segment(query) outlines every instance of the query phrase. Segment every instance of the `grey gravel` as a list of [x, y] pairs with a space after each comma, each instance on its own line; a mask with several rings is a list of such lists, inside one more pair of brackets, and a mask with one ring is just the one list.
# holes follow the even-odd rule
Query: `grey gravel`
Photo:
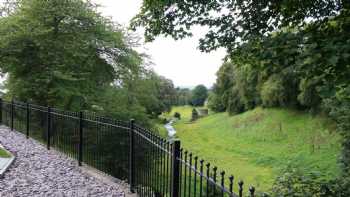
[[0, 197], [23, 196], [27, 196], [34, 197], [38, 196], [57, 197], [100, 197], [104, 196], [111, 197], [123, 197], [125, 196], [121, 186], [117, 184], [107, 184], [88, 174], [83, 172], [83, 170], [77, 166], [77, 161], [60, 154], [53, 150], [48, 150], [42, 145], [32, 139], [26, 139], [24, 135], [14, 131], [10, 131], [7, 127], [0, 126], [0, 143], [7, 149], [14, 154], [16, 158], [14, 162], [8, 170], [0, 180]]

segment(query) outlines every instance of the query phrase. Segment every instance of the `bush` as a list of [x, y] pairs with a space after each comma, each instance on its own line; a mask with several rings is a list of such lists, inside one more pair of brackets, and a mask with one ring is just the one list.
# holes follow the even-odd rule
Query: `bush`
[[179, 112], [175, 112], [174, 115], [175, 118], [180, 119], [181, 119], [181, 114]]
[[324, 178], [323, 174], [321, 172], [313, 171], [309, 171], [301, 170], [297, 167], [289, 165], [283, 170], [281, 174], [276, 180], [273, 186], [272, 191], [272, 196], [279, 197], [314, 197], [327, 196], [329, 192], [326, 183], [328, 182]]
[[329, 180], [326, 175], [321, 172], [317, 171], [310, 171], [302, 170], [295, 166], [288, 165], [281, 173], [281, 174], [276, 180], [273, 186], [271, 196], [276, 197], [331, 197], [335, 196], [340, 197], [346, 197], [350, 196], [350, 178], [348, 175], [342, 176]]
[[168, 122], [169, 121], [165, 118], [162, 118], [161, 121], [162, 124], [167, 124]]
[[225, 111], [225, 106], [223, 102], [223, 99], [218, 95], [214, 94], [210, 94], [208, 98], [208, 108], [215, 112], [221, 112]]
[[323, 103], [322, 107], [327, 110], [329, 115], [337, 124], [337, 128], [343, 138], [342, 143], [343, 150], [342, 151], [342, 155], [340, 159], [344, 173], [346, 174], [350, 174], [350, 84], [337, 89], [335, 96], [325, 99], [323, 99]]
[[194, 107], [192, 111], [192, 116], [191, 121], [194, 121], [198, 119], [199, 117], [199, 116], [197, 111]]

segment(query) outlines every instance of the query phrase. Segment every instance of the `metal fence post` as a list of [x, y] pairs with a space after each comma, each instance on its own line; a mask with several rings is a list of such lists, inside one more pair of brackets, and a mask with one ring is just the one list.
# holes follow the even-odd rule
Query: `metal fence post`
[[11, 103], [11, 131], [13, 131], [14, 127], [14, 101], [12, 98]]
[[175, 140], [173, 143], [172, 162], [171, 185], [172, 193], [171, 191], [172, 197], [179, 197], [180, 195], [179, 187], [180, 185], [180, 159], [180, 149], [181, 145], [180, 140]]
[[78, 162], [79, 166], [82, 166], [83, 156], [83, 113], [84, 112], [80, 111], [79, 116], [79, 155]]
[[30, 114], [29, 104], [27, 101], [26, 106], [26, 134], [27, 140], [29, 137], [29, 128]]
[[135, 184], [135, 146], [134, 142], [135, 138], [134, 129], [134, 119], [131, 119], [130, 122], [130, 144], [129, 161], [129, 178], [130, 190], [133, 194], [135, 192], [135, 188], [134, 190]]
[[51, 131], [51, 107], [47, 107], [47, 149], [50, 150], [50, 141], [51, 135], [50, 137]]
[[0, 98], [0, 124], [2, 124], [2, 114], [3, 106], [2, 108], [3, 104], [3, 100], [4, 99]]

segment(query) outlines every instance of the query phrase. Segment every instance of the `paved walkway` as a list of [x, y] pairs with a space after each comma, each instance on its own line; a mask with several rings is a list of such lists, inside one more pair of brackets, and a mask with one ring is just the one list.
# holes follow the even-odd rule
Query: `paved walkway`
[[33, 197], [37, 196], [68, 197], [86, 197], [90, 196], [97, 197], [107, 196], [114, 197], [124, 197], [123, 189], [126, 187], [115, 184], [107, 184], [94, 177], [84, 172], [77, 166], [77, 162], [53, 150], [49, 151], [44, 147], [32, 139], [26, 139], [24, 135], [14, 131], [12, 132], [6, 127], [0, 125], [0, 143], [8, 150], [13, 153], [16, 157], [15, 161], [0, 180], [0, 196], [3, 197], [19, 196], [23, 197], [28, 196]]

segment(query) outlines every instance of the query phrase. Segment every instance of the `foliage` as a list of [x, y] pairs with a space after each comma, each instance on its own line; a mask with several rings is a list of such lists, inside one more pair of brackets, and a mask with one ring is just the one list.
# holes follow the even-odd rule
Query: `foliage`
[[196, 109], [194, 107], [192, 110], [191, 121], [194, 121], [198, 119], [199, 117], [199, 115]]
[[[290, 163], [296, 165], [303, 171], [320, 171], [330, 181], [339, 174], [340, 169], [337, 163], [341, 148], [340, 141], [340, 135], [335, 131], [334, 122], [324, 117], [317, 115], [315, 116], [303, 111], [298, 111], [290, 109], [274, 108], [258, 108], [234, 116], [230, 116], [226, 113], [211, 113], [207, 116], [201, 118], [190, 124], [192, 107], [190, 106], [182, 106], [178, 107], [173, 107], [171, 114], [177, 111], [181, 113], [183, 119], [176, 121], [173, 125], [177, 132], [176, 135], [181, 141], [184, 148], [191, 151], [207, 162], [218, 166], [220, 170], [226, 170], [225, 178], [233, 174], [236, 180], [244, 180], [245, 185], [252, 185], [256, 187], [258, 192], [268, 192], [278, 176], [282, 174], [280, 170], [285, 168]], [[313, 152], [314, 145], [316, 147]]]
[[0, 17], [8, 16], [10, 14], [14, 12], [14, 11], [18, 6], [18, 4], [20, 0], [1, 0], [0, 11]]
[[324, 108], [325, 108], [329, 111], [330, 117], [331, 117], [337, 122], [338, 128], [338, 129], [341, 133], [343, 137], [342, 146], [343, 144], [343, 153], [341, 159], [343, 166], [345, 176], [346, 174], [347, 176], [350, 172], [350, 117], [350, 87], [349, 85], [347, 86], [339, 86], [336, 93], [333, 97], [325, 99], [324, 98], [323, 104]]
[[192, 91], [191, 105], [196, 106], [203, 106], [208, 96], [208, 92], [207, 88], [203, 85], [197, 85]]
[[[191, 35], [191, 27], [198, 26], [207, 26], [209, 30], [204, 38], [200, 39], [200, 50], [205, 51], [211, 51], [221, 47], [227, 48], [228, 54], [225, 62], [217, 73], [218, 78], [213, 91], [214, 95], [210, 96], [209, 105], [212, 110], [219, 111], [225, 110], [232, 114], [240, 113], [261, 105], [269, 107], [275, 106], [290, 107], [309, 110], [314, 113], [327, 113], [337, 124], [337, 128], [343, 137], [343, 153], [341, 158], [344, 174], [348, 176], [350, 163], [350, 121], [349, 106], [350, 46], [350, 0], [331, 0], [279, 1], [275, 0], [261, 1], [231, 1], [227, 0], [219, 1], [175, 1], [144, 1], [140, 13], [134, 18], [132, 27], [142, 26], [146, 29], [145, 34], [146, 40], [152, 40], [159, 35], [171, 36], [177, 40]], [[295, 189], [295, 196], [300, 192], [319, 192], [308, 188]]]
[[341, 176], [335, 179], [330, 180], [326, 177], [324, 172], [321, 172], [316, 170], [306, 171], [299, 168], [299, 167], [292, 164], [289, 164], [286, 168], [282, 170], [280, 176], [276, 180], [273, 186], [272, 191], [272, 196], [279, 197], [281, 196], [286, 197], [330, 197], [334, 196], [345, 197], [350, 195], [349, 185], [350, 181], [348, 176]]
[[0, 7], [3, 12], [0, 22], [0, 72], [8, 74], [5, 87], [9, 90], [6, 97], [36, 103], [44, 106], [48, 105], [75, 111], [82, 110], [90, 110], [124, 120], [134, 118], [141, 124], [151, 125], [149, 119], [157, 116], [165, 111], [169, 111], [176, 95], [176, 91], [171, 81], [156, 74], [145, 65], [146, 55], [140, 54], [133, 49], [134, 38], [128, 35], [126, 31], [118, 24], [102, 16], [97, 11], [98, 6], [89, 1], [75, 0], [68, 1], [54, 0], [50, 1], [38, 0], [19, 1], [15, 0], [8, 0]]
[[50, 1], [31, 0], [27, 1], [21, 1], [20, 5], [14, 13], [0, 19], [0, 32], [1, 38], [0, 50], [1, 54], [0, 65], [2, 71], [9, 74], [7, 85], [11, 96], [15, 96], [22, 101], [31, 98], [33, 102], [43, 105], [59, 106], [68, 109], [78, 109], [90, 105], [90, 95], [99, 93], [101, 89], [107, 87], [115, 80], [123, 81], [127, 71], [134, 72], [140, 63], [140, 57], [127, 44], [122, 31], [117, 25], [99, 15], [94, 4], [77, 0], [63, 2], [56, 0]]
[[180, 87], [176, 88], [176, 95], [175, 102], [173, 104], [177, 106], [181, 106], [190, 104], [191, 99], [192, 95], [192, 93], [190, 89], [186, 88], [178, 88]]
[[181, 114], [179, 112], [175, 112], [174, 115], [175, 118], [180, 119], [181, 119]]
[[213, 89], [213, 93], [209, 99], [209, 104], [211, 109], [215, 111], [220, 112], [226, 110], [226, 109], [229, 104], [229, 99], [232, 92], [232, 88], [234, 85], [234, 70], [232, 66], [229, 62], [225, 62], [220, 68], [218, 72], [217, 73], [217, 79], [215, 84], [214, 85]]
[[233, 1], [226, 0], [220, 1], [213, 0], [205, 1], [200, 1], [194, 0], [184, 1], [180, 0], [168, 1], [157, 0], [149, 1], [144, 0], [140, 13], [135, 17], [132, 24], [132, 29], [141, 26], [145, 28], [145, 36], [146, 40], [151, 41], [157, 36], [162, 35], [171, 36], [176, 39], [181, 39], [185, 37], [192, 36], [191, 27], [200, 25], [210, 27], [204, 38], [200, 39], [200, 49], [203, 51], [210, 51], [222, 46], [230, 51], [244, 41], [248, 41], [260, 36], [265, 35], [292, 24], [294, 26], [301, 26], [306, 23], [307, 19], [321, 20], [326, 17], [335, 16], [343, 7], [350, 7], [348, 0], [330, 0], [326, 1], [322, 0], [311, 0], [295, 1], [291, 0], [283, 1], [276, 0], [258, 1], [247, 1], [249, 0]]
[[[231, 113], [235, 114], [246, 110], [258, 105], [269, 106], [290, 106], [303, 109], [308, 109], [314, 112], [327, 112], [338, 123], [338, 127], [344, 135], [345, 140], [350, 127], [344, 126], [342, 122], [348, 122], [350, 116], [343, 112], [347, 109], [349, 93], [346, 89], [349, 85], [348, 75], [349, 77], [350, 48], [348, 44], [350, 40], [349, 34], [342, 33], [349, 30], [350, 18], [347, 10], [341, 13], [342, 14], [324, 23], [317, 23], [309, 24], [303, 31], [284, 30], [258, 40], [244, 44], [232, 53], [230, 60], [224, 63], [221, 68], [218, 73], [218, 78], [213, 91], [218, 98], [228, 98], [227, 101], [217, 99], [216, 101], [225, 105], [225, 109]], [[222, 85], [222, 81], [228, 81], [231, 86], [226, 87]], [[348, 156], [344, 156], [343, 161], [349, 162]], [[231, 73], [230, 79], [226, 79], [227, 73]], [[344, 152], [348, 149], [344, 141]], [[220, 71], [220, 70], [225, 70], [225, 76]]]
[[137, 100], [132, 101], [130, 94], [131, 92], [126, 89], [122, 88], [113, 87], [109, 87], [104, 90], [93, 102], [94, 103], [91, 107], [91, 110], [103, 115], [115, 118], [121, 120], [127, 121], [131, 119], [136, 119], [137, 123], [145, 126], [151, 126], [147, 115], [145, 107], [140, 104]]
[[222, 101], [218, 95], [213, 93], [210, 93], [208, 97], [208, 107], [214, 111], [218, 112], [222, 112], [225, 111], [226, 107], [222, 102]]
[[174, 86], [172, 81], [156, 74], [156, 73], [152, 71], [148, 71], [142, 79], [137, 81], [135, 87], [136, 91], [135, 96], [136, 94], [137, 100], [142, 104], [140, 105], [145, 106], [147, 114], [154, 118], [158, 117], [162, 112], [166, 112], [171, 110], [171, 107], [176, 101], [177, 92]]
[[343, 175], [327, 183], [327, 188], [328, 190], [325, 196], [338, 196], [345, 197], [350, 196], [350, 178], [348, 175], [344, 174]]
[[322, 184], [328, 182], [322, 177], [322, 173], [317, 171], [303, 171], [298, 168], [291, 165], [289, 165], [282, 171], [282, 175], [277, 178], [272, 189], [273, 196], [280, 197], [278, 196], [291, 197], [315, 197], [326, 196], [327, 190], [327, 186]]
[[267, 107], [282, 106], [284, 105], [285, 101], [286, 94], [285, 89], [283, 85], [283, 80], [280, 76], [276, 75], [272, 75], [265, 83], [264, 82], [261, 89], [261, 93], [262, 105]]

